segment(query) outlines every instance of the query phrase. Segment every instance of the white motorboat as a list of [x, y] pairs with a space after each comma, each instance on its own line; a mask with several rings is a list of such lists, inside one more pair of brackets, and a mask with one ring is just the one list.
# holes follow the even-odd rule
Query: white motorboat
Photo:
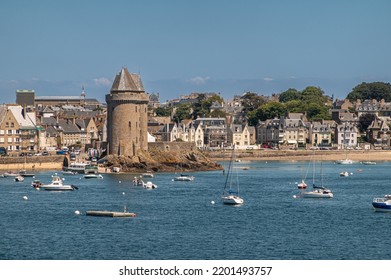
[[38, 189], [42, 186], [42, 182], [39, 180], [34, 180], [31, 184], [32, 187]]
[[148, 182], [143, 184], [143, 187], [146, 189], [153, 189], [157, 188], [157, 185], [152, 183], [153, 182], [148, 181]]
[[349, 175], [350, 174], [346, 171], [342, 172], [340, 172], [340, 176], [343, 177], [348, 177]]
[[90, 174], [85, 174], [83, 177], [86, 179], [103, 179], [103, 176], [100, 174], [92, 173], [88, 173]]
[[10, 171], [6, 171], [8, 172], [3, 173], [3, 177], [15, 177], [19, 175], [19, 173], [14, 172]]
[[355, 162], [353, 160], [349, 159], [345, 158], [347, 159], [339, 160], [335, 161], [335, 163], [340, 164], [345, 164], [343, 165], [352, 164]]
[[373, 207], [375, 211], [382, 212], [390, 212], [391, 210], [391, 195], [386, 195], [382, 198], [374, 198], [372, 204]]
[[361, 163], [365, 165], [376, 165], [376, 162], [372, 161], [362, 161]]
[[144, 178], [153, 178], [154, 176], [154, 174], [150, 171], [145, 172], [147, 173], [142, 173], [141, 177], [142, 176]]
[[42, 184], [40, 188], [41, 188], [47, 191], [71, 191], [79, 189], [76, 186], [72, 185], [67, 185], [63, 184], [63, 180], [56, 174], [52, 176], [52, 182], [49, 184]]
[[14, 179], [15, 182], [23, 182], [24, 181], [24, 177], [21, 175], [17, 175], [19, 176], [15, 176]]
[[143, 180], [141, 178], [135, 177], [134, 176], [133, 182], [132, 180], [133, 185], [138, 186], [143, 186], [145, 184]]
[[24, 177], [33, 177], [34, 179], [35, 175], [34, 173], [27, 173], [27, 171], [25, 170], [21, 170], [19, 171], [19, 175], [20, 175]]
[[176, 181], [192, 181], [194, 180], [194, 176], [184, 175], [186, 174], [181, 174], [181, 175], [174, 178], [173, 180]]

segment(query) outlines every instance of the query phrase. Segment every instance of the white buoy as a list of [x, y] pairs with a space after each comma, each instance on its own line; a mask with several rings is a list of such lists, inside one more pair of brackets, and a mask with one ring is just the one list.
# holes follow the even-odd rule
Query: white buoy
[[297, 198], [297, 196], [295, 195], [293, 195], [293, 198]]
[[77, 210], [74, 212], [76, 215], [80, 215], [80, 212], [81, 211]]
[[215, 203], [215, 201], [212, 200], [211, 203], [213, 206]]
[[23, 200], [28, 200], [28, 197], [27, 196], [23, 196]]
[[122, 195], [125, 195], [125, 192], [122, 192]]
[[118, 182], [121, 183], [121, 181]]

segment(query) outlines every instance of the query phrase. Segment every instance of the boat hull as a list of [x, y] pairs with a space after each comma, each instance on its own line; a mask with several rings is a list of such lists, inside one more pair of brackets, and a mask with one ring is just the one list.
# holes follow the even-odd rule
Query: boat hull
[[386, 195], [385, 198], [375, 198], [372, 203], [372, 205], [375, 211], [382, 212], [391, 212], [391, 197], [390, 195]]
[[42, 185], [40, 188], [46, 191], [74, 191], [75, 189], [76, 188], [70, 185], [65, 185], [60, 187], [56, 186]]
[[390, 205], [383, 203], [377, 203], [373, 202], [372, 205], [375, 211], [380, 212], [391, 212], [391, 205]]
[[235, 205], [239, 205], [244, 203], [244, 200], [241, 198], [237, 196], [231, 195], [227, 195], [229, 196], [223, 196], [222, 199], [223, 204]]
[[323, 192], [313, 191], [309, 191], [311, 192], [306, 192], [302, 193], [302, 197], [305, 198], [333, 198], [333, 194], [330, 192]]
[[174, 181], [192, 181], [195, 179], [192, 177], [186, 177], [182, 176], [184, 177], [176, 177], [175, 176]]

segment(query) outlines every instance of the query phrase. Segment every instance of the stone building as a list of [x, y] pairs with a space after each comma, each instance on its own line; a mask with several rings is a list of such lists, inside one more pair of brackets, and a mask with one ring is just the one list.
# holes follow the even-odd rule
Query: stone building
[[123, 68], [116, 76], [109, 94], [106, 95], [107, 109], [107, 130], [108, 152], [110, 154], [129, 156], [133, 156], [137, 155], [138, 150], [148, 150], [147, 126], [148, 120], [147, 114], [149, 98], [145, 92], [139, 74], [130, 74], [127, 68]]

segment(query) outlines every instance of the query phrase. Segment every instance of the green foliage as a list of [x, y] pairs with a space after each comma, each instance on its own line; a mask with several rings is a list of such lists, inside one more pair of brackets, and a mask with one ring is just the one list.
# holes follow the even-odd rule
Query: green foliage
[[242, 99], [243, 113], [247, 113], [257, 109], [257, 108], [263, 104], [267, 103], [266, 102], [263, 97], [258, 95], [255, 93], [248, 92], [242, 96], [241, 99]]
[[193, 119], [195, 119], [199, 117], [209, 117], [210, 115], [210, 109], [211, 105], [215, 102], [217, 102], [221, 105], [224, 101], [222, 97], [218, 95], [214, 95], [208, 98], [204, 94], [200, 94], [196, 103], [195, 102], [192, 106], [193, 113], [192, 114]]
[[347, 95], [347, 99], [348, 99], [352, 102], [358, 100], [356, 99], [364, 100], [368, 100], [375, 99], [379, 101], [383, 99], [387, 102], [391, 102], [391, 85], [390, 83], [378, 82], [367, 83], [363, 82], [352, 89], [352, 91]]
[[287, 111], [294, 113], [305, 112], [307, 107], [306, 104], [299, 100], [292, 100], [285, 103], [285, 104]]
[[323, 105], [327, 102], [327, 98], [324, 94], [323, 90], [322, 90], [318, 87], [312, 86], [308, 86], [310, 87], [306, 87], [301, 93], [301, 100], [307, 104], [314, 103], [318, 104]]
[[250, 111], [247, 115], [248, 123], [249, 126], [255, 126], [259, 123], [258, 122], [259, 119], [257, 114], [258, 110], [252, 110], [254, 111]]
[[219, 109], [216, 109], [212, 111], [209, 115], [209, 116], [214, 118], [216, 117], [225, 118], [227, 114], [226, 113], [226, 112]]
[[365, 132], [372, 123], [375, 119], [376, 121], [376, 116], [377, 115], [368, 113], [366, 114], [362, 114], [359, 119], [359, 122], [358, 127], [361, 133]]
[[166, 117], [171, 115], [171, 110], [173, 109], [168, 107], [164, 108], [160, 107], [161, 108], [156, 108], [155, 111], [155, 115], [158, 116]]
[[279, 96], [279, 101], [283, 103], [289, 102], [295, 100], [300, 100], [301, 98], [301, 93], [295, 89], [294, 89], [291, 88], [286, 91], [281, 93]]
[[318, 121], [323, 120], [327, 120], [331, 118], [331, 117], [328, 111], [328, 108], [317, 103], [309, 103], [307, 109], [307, 116], [308, 120]]
[[262, 105], [257, 109], [257, 111], [256, 115], [259, 120], [264, 121], [267, 119], [272, 119], [276, 117], [278, 118], [286, 113], [286, 106], [282, 103], [273, 101]]
[[176, 109], [175, 113], [173, 117], [173, 120], [178, 123], [185, 119], [187, 119], [191, 118], [191, 114], [192, 110], [190, 104], [180, 104]]

